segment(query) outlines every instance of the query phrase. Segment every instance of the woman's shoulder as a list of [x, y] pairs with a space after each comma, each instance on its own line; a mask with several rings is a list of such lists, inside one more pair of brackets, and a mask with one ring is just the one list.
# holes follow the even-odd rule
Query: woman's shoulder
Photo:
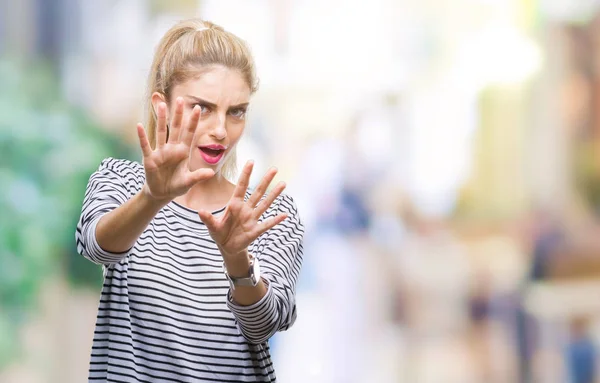
[[113, 172], [121, 176], [128, 176], [132, 175], [139, 176], [144, 176], [144, 170], [143, 165], [137, 162], [126, 159], [120, 159], [109, 157], [102, 160], [98, 170], [102, 171], [103, 170]]
[[291, 214], [298, 215], [298, 209], [296, 203], [294, 199], [291, 195], [286, 193], [281, 193], [276, 199], [274, 205], [276, 205], [279, 211]]
[[275, 199], [266, 213], [266, 217], [272, 217], [280, 214], [284, 214], [288, 217], [276, 227], [279, 229], [273, 228], [275, 233], [284, 231], [302, 235], [304, 232], [304, 224], [295, 199], [290, 194], [282, 193]]
[[145, 174], [143, 165], [137, 162], [126, 159], [120, 159], [109, 157], [102, 160], [96, 173], [105, 174], [110, 174], [117, 177], [119, 179], [128, 184], [143, 184], [145, 180]]

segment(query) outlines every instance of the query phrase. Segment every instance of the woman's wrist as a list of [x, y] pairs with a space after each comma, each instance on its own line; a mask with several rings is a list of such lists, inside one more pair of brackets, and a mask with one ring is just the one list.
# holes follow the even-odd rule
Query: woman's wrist
[[141, 190], [137, 196], [140, 203], [145, 207], [151, 208], [154, 210], [158, 211], [168, 204], [172, 200], [168, 199], [164, 199], [156, 198], [150, 193], [147, 183], [146, 185], [145, 183]]
[[223, 249], [219, 247], [225, 263], [225, 267], [229, 276], [236, 278], [242, 278], [247, 277], [250, 269], [250, 256], [249, 251], [245, 250], [237, 254], [229, 254], [223, 251]]

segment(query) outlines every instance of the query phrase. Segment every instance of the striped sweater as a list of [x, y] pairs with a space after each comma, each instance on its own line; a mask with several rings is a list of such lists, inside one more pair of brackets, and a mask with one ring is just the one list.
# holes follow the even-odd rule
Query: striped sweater
[[[261, 274], [267, 285], [267, 294], [258, 302], [250, 306], [241, 306], [232, 301], [228, 282], [223, 272], [223, 259], [209, 233], [196, 212], [172, 201], [157, 214], [130, 250], [123, 253], [113, 253], [103, 250], [96, 241], [95, 228], [102, 215], [121, 205], [141, 189], [145, 179], [143, 166], [136, 162], [107, 158], [90, 178], [85, 194], [82, 211], [76, 232], [77, 251], [91, 261], [103, 266], [104, 277], [93, 341], [89, 373], [89, 381], [128, 382], [275, 382], [276, 378], [267, 341], [274, 333], [288, 329], [296, 319], [295, 288], [302, 262], [302, 245], [304, 229], [292, 198], [284, 194], [278, 197], [261, 219], [265, 219], [286, 212], [288, 219], [260, 236], [248, 249], [260, 262]], [[212, 213], [223, 213], [224, 208]]]

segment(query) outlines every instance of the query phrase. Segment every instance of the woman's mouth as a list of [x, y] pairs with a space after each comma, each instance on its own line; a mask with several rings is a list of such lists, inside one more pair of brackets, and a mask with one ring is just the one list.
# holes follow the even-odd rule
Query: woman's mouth
[[200, 153], [203, 159], [207, 164], [214, 165], [218, 163], [222, 158], [227, 147], [220, 145], [207, 145], [205, 146], [199, 146]]

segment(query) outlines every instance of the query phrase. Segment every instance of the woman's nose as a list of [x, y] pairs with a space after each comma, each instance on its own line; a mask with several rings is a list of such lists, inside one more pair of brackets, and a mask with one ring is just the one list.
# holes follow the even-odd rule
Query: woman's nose
[[217, 140], [221, 140], [225, 139], [227, 135], [226, 124], [226, 118], [219, 116], [211, 132], [211, 136], [212, 136]]

